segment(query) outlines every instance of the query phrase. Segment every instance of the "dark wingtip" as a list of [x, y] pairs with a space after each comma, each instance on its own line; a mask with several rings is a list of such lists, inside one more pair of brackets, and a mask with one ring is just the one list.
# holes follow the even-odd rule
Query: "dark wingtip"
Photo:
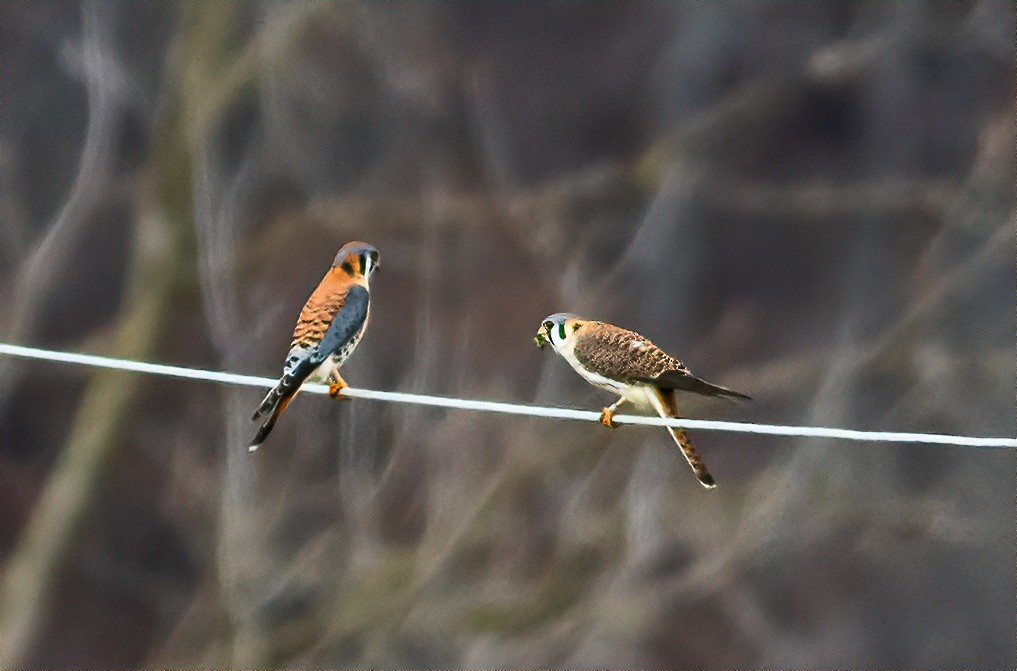
[[703, 485], [704, 488], [712, 490], [717, 486], [716, 482], [711, 474], [706, 473], [698, 477], [699, 482]]
[[734, 390], [707, 382], [693, 375], [685, 369], [664, 371], [655, 377], [641, 379], [651, 382], [664, 389], [693, 393], [709, 397], [717, 397], [729, 399], [752, 400], [750, 396]]
[[270, 418], [266, 423], [261, 426], [249, 445], [248, 450], [250, 452], [256, 451], [262, 444], [272, 429], [274, 424], [274, 418]]

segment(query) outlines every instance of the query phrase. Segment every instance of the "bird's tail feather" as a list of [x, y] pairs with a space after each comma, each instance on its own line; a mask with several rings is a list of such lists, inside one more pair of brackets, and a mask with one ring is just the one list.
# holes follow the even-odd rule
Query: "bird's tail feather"
[[707, 489], [712, 489], [716, 487], [716, 482], [704, 463], [693, 446], [685, 430], [678, 428], [666, 427], [668, 431], [679, 447], [694, 473], [698, 481]]
[[269, 391], [251, 419], [256, 420], [268, 413], [268, 418], [261, 426], [249, 446], [249, 451], [253, 452], [262, 444], [275, 425], [282, 413], [296, 394], [299, 389], [286, 389], [285, 380], [281, 380], [278, 384]]
[[263, 442], [274, 427], [278, 419], [284, 411], [292, 399], [295, 394], [291, 394], [280, 399], [265, 422], [261, 426], [249, 446], [249, 451], [252, 452], [258, 449]]
[[265, 414], [273, 410], [285, 394], [283, 390], [283, 382], [281, 379], [280, 382], [270, 389], [255, 412], [252, 416], [252, 421], [256, 421]]
[[[692, 444], [685, 429], [673, 427], [665, 427], [678, 446], [700, 484], [708, 489], [716, 488], [716, 482], [703, 461], [699, 456]], [[652, 404], [661, 418], [677, 418], [678, 414], [673, 391], [667, 392], [658, 391], [656, 395], [657, 403]]]

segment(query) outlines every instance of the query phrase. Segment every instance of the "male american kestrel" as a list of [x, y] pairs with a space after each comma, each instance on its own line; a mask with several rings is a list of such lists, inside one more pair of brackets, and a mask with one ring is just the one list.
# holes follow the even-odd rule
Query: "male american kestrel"
[[[706, 396], [750, 399], [747, 395], [706, 382], [692, 374], [681, 361], [669, 355], [639, 334], [605, 322], [586, 320], [570, 313], [557, 313], [544, 319], [534, 339], [538, 347], [542, 348], [549, 344], [585, 379], [595, 386], [619, 394], [619, 400], [602, 411], [600, 422], [614, 429], [613, 414], [626, 400], [644, 408], [651, 408], [662, 418], [679, 418], [676, 391], [692, 392]], [[679, 428], [665, 427], [678, 445], [700, 483], [707, 488], [716, 487], [715, 481], [693, 447], [686, 432]]]
[[281, 379], [267, 394], [251, 419], [256, 420], [264, 415], [269, 414], [249, 446], [250, 451], [256, 450], [271, 431], [278, 419], [305, 381], [329, 383], [332, 398], [339, 398], [342, 390], [347, 384], [340, 375], [339, 368], [353, 352], [363, 335], [369, 317], [369, 277], [381, 266], [378, 250], [368, 243], [355, 241], [346, 244], [339, 251], [331, 267], [304, 305], [294, 331], [290, 350], [285, 362]]

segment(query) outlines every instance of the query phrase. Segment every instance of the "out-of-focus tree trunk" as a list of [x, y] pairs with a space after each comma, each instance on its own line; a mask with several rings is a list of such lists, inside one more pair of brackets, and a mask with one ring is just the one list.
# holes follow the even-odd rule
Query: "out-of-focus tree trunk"
[[[0, 584], [0, 642], [0, 668], [15, 668], [23, 664], [45, 619], [52, 588], [68, 561], [72, 561], [81, 526], [94, 509], [100, 485], [114, 460], [123, 427], [140, 390], [142, 377], [118, 372], [97, 372], [86, 390], [64, 448], [8, 562]], [[170, 302], [179, 287], [177, 269], [189, 263], [188, 246], [183, 243], [189, 233], [184, 221], [172, 215], [167, 209], [156, 206], [140, 215], [124, 309], [109, 355], [133, 359], [148, 359], [156, 353]]]
[[[142, 388], [142, 377], [113, 371], [96, 373], [86, 389], [64, 447], [8, 561], [0, 581], [0, 669], [22, 666], [32, 653], [36, 637], [43, 631], [53, 587], [68, 563], [73, 560], [82, 526], [94, 510], [101, 484], [114, 463], [122, 432]], [[193, 280], [193, 274], [180, 272], [194, 264], [189, 221], [190, 185], [190, 161], [178, 113], [173, 109], [156, 130], [151, 178], [140, 183], [147, 193], [141, 197], [122, 313], [106, 355], [146, 361], [157, 354], [174, 297]]]

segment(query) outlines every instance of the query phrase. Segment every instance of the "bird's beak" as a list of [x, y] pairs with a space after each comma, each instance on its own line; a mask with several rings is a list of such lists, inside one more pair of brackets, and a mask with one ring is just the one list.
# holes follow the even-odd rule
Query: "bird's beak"
[[537, 333], [533, 340], [538, 348], [542, 349], [549, 344], [545, 332], [545, 331], [542, 327]]

